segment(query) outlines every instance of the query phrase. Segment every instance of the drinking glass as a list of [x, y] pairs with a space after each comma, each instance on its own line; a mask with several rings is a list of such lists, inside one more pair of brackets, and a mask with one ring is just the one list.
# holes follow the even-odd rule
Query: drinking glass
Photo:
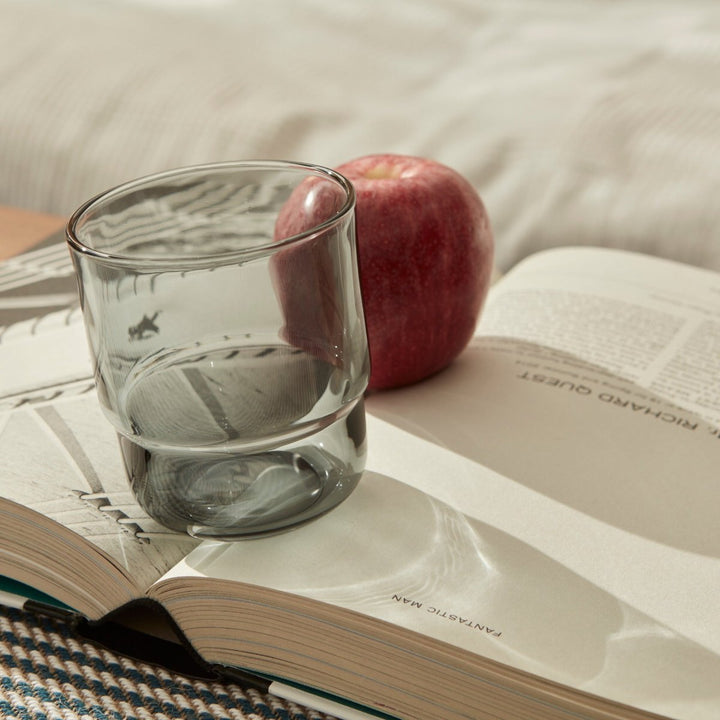
[[350, 182], [332, 170], [308, 164], [273, 161], [247, 161], [182, 168], [130, 182], [89, 200], [74, 213], [67, 226], [67, 240], [74, 264], [99, 401], [117, 433], [131, 488], [146, 513], [167, 527], [201, 537], [232, 539], [276, 533], [310, 520], [332, 509], [352, 492], [364, 469], [366, 453], [364, 395], [369, 375], [368, 348], [358, 280], [354, 227], [354, 191]]

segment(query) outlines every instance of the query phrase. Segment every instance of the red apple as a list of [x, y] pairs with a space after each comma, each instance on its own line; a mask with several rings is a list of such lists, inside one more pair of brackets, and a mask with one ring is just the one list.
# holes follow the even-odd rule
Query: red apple
[[[490, 285], [493, 264], [494, 242], [487, 212], [478, 194], [466, 179], [450, 168], [432, 160], [402, 155], [383, 154], [361, 157], [339, 166], [337, 170], [353, 183], [356, 193], [356, 233], [361, 291], [367, 329], [371, 363], [370, 390], [379, 390], [417, 382], [445, 368], [466, 346], [472, 336]], [[285, 235], [305, 229], [311, 219], [301, 216], [302, 201], [296, 198], [287, 203], [278, 220], [279, 233]]]

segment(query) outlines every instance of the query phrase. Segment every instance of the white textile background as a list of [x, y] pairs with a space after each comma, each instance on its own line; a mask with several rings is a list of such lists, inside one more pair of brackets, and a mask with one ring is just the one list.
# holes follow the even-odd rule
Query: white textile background
[[361, 154], [389, 151], [433, 157], [459, 170], [477, 187], [488, 207], [496, 236], [498, 264], [503, 271], [533, 250], [556, 245], [593, 244], [635, 249], [720, 270], [720, 13], [715, 1], [501, 0], [204, 0], [0, 0], [0, 203], [66, 215], [90, 195], [138, 175], [191, 163], [246, 158], [283, 158], [335, 165]]

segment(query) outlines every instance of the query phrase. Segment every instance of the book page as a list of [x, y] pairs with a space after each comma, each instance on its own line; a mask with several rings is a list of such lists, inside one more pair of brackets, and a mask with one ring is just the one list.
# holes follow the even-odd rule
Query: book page
[[[716, 509], [720, 507], [718, 405], [707, 390], [720, 374], [718, 353], [694, 350], [706, 327], [720, 323], [720, 282], [714, 274], [612, 251], [584, 249], [552, 251], [527, 262], [494, 287], [474, 341], [448, 369], [417, 385], [369, 396], [368, 471], [350, 500], [324, 518], [287, 536], [235, 547], [201, 546], [172, 574], [234, 578], [312, 597], [402, 625], [549, 678], [649, 710], [679, 718], [714, 718], [720, 699], [720, 613], [720, 540]], [[703, 357], [709, 382], [695, 383], [687, 359]]]
[[[663, 561], [664, 552], [499, 474], [370, 416], [371, 467], [353, 494], [339, 507], [313, 523], [284, 535], [246, 543], [205, 543], [174, 568], [166, 577], [234, 579], [318, 600], [380, 619], [555, 681], [672, 717], [711, 720], [720, 701], [718, 643], [700, 642], [633, 605], [602, 586], [609, 559], [616, 558], [618, 577], [628, 572], [641, 573], [648, 597], [667, 593], [667, 587], [648, 583], [648, 569]], [[697, 619], [707, 635], [717, 638], [719, 626], [714, 599], [720, 587], [717, 565], [700, 560], [675, 567], [675, 581], [688, 581], [686, 592], [704, 591]], [[211, 602], [212, 594], [205, 586], [200, 592]], [[682, 612], [683, 597], [675, 609]]]
[[[528, 261], [494, 289], [475, 339], [451, 367], [425, 383], [369, 398], [370, 412], [430, 442], [490, 468], [537, 493], [631, 537], [643, 549], [641, 555], [613, 555], [601, 547], [588, 555], [572, 553], [577, 541], [569, 543], [557, 529], [540, 531], [531, 539], [611, 592], [719, 652], [720, 628], [705, 615], [716, 613], [705, 604], [708, 590], [704, 573], [719, 575], [720, 539], [715, 512], [720, 505], [718, 407], [704, 401], [686, 402], [682, 396], [692, 381], [676, 378], [678, 389], [659, 392], [660, 382], [686, 357], [685, 347], [701, 325], [720, 322], [720, 281], [715, 274], [616, 251], [584, 249], [550, 251]], [[658, 314], [668, 319], [618, 330], [630, 309], [619, 314], [604, 337], [593, 344], [590, 330], [601, 312], [590, 313], [584, 324], [580, 319], [568, 320], [587, 304], [607, 301], [604, 312], [616, 302], [632, 305], [634, 316]], [[661, 593], [648, 592], [644, 567], [652, 567], [654, 580], [665, 589]], [[547, 306], [541, 300], [555, 294], [573, 292], [575, 301], [561, 305], [556, 296]], [[720, 354], [706, 353], [706, 364], [716, 363], [715, 379], [720, 377]], [[667, 336], [650, 350], [649, 336], [662, 332]], [[623, 354], [623, 347], [632, 348], [632, 359]], [[678, 329], [672, 334], [665, 329], [673, 323]]]
[[614, 250], [583, 248], [554, 250], [541, 253], [521, 263], [495, 288], [479, 326], [479, 335], [484, 338], [507, 338], [526, 341], [547, 351], [558, 350], [604, 369], [702, 416], [720, 427], [720, 275], [669, 261]]
[[[103, 414], [96, 396], [81, 314], [76, 301], [61, 310], [49, 311], [39, 296], [25, 294], [23, 318], [0, 329], [0, 455], [3, 459], [0, 495], [36, 511], [74, 531], [109, 555], [141, 589], [147, 587], [198, 542], [183, 535], [170, 533], [146, 516], [135, 500], [128, 485], [115, 432]], [[7, 277], [0, 277], [0, 289], [17, 291], [23, 283], [32, 285], [34, 277], [25, 264], [22, 273], [13, 273], [3, 264]], [[6, 321], [12, 319], [11, 294], [0, 293], [0, 305], [4, 304]], [[47, 304], [67, 302], [68, 296], [53, 284], [53, 297]], [[28, 317], [28, 297], [44, 314]], [[57, 269], [66, 282], [74, 283], [74, 278]]]
[[49, 313], [64, 309], [68, 309], [77, 305], [77, 289], [68, 250], [65, 244], [63, 232], [58, 232], [27, 251], [6, 260], [0, 264], [0, 336], [6, 326], [11, 325], [25, 319], [38, 319]]

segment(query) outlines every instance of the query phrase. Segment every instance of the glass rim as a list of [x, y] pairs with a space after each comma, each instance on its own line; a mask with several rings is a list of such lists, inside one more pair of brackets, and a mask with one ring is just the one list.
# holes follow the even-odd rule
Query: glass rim
[[[72, 250], [90, 258], [120, 265], [136, 265], [148, 263], [154, 265], [201, 265], [211, 262], [231, 262], [269, 253], [281, 248], [298, 243], [337, 224], [353, 212], [356, 202], [356, 195], [353, 183], [340, 173], [322, 165], [298, 161], [276, 160], [238, 160], [188, 165], [150, 174], [119, 184], [97, 194], [86, 201], [73, 212], [65, 227], [66, 241]], [[77, 226], [87, 214], [104, 202], [152, 185], [160, 181], [196, 174], [234, 169], [248, 170], [303, 171], [309, 176], [323, 177], [334, 182], [345, 191], [345, 200], [340, 210], [322, 222], [303, 231], [281, 239], [234, 250], [191, 256], [180, 255], [157, 257], [146, 255], [128, 255], [103, 251], [86, 244], [77, 236]]]

